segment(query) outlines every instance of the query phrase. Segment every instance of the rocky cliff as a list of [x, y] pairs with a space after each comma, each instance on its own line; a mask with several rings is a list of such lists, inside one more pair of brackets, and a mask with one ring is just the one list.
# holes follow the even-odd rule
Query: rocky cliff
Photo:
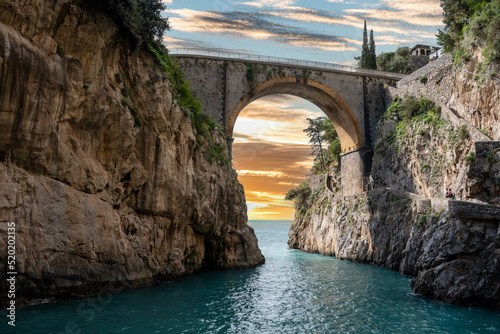
[[[333, 256], [351, 261], [375, 264], [413, 276], [412, 287], [415, 292], [447, 302], [500, 308], [500, 175], [500, 143], [495, 128], [500, 116], [498, 109], [498, 84], [493, 76], [485, 74], [485, 80], [463, 80], [472, 65], [457, 67], [448, 55], [400, 80], [397, 88], [388, 87], [387, 96], [388, 104], [394, 103], [378, 123], [370, 187], [376, 189], [355, 196], [343, 197], [341, 183], [333, 170], [327, 175], [314, 176], [309, 181], [311, 197], [296, 211], [296, 217], [289, 234], [289, 247]], [[444, 189], [451, 187], [457, 198], [465, 202], [443, 199]], [[470, 124], [477, 118], [468, 112], [473, 109], [482, 115], [481, 124]], [[427, 106], [426, 111], [421, 111], [422, 106]]]
[[500, 251], [500, 231], [499, 227], [500, 207], [491, 212], [490, 207], [477, 204], [464, 210], [477, 213], [469, 218], [464, 218], [463, 210], [455, 203], [450, 206], [446, 200], [429, 200], [425, 197], [402, 191], [383, 189], [378, 189], [355, 196], [347, 197], [327, 192], [316, 201], [305, 214], [297, 218], [291, 227], [289, 235], [289, 247], [334, 256], [340, 259], [373, 264], [413, 276], [412, 287], [414, 292], [452, 303], [500, 307]]
[[[248, 226], [243, 187], [238, 183], [235, 171], [225, 163], [212, 160], [206, 153], [210, 144], [194, 131], [190, 119], [176, 103], [171, 82], [148, 52], [128, 50], [114, 21], [103, 13], [79, 7], [69, 0], [52, 1], [40, 0], [23, 1], [3, 0], [0, 5], [0, 248], [7, 249], [7, 222], [16, 222], [16, 241], [17, 301], [21, 303], [94, 294], [102, 289], [143, 286], [160, 280], [182, 276], [204, 268], [247, 268], [264, 263], [253, 230]], [[210, 130], [219, 148], [226, 144], [216, 130]], [[0, 273], [0, 280], [6, 282], [4, 269]], [[6, 252], [1, 252], [4, 268]]]

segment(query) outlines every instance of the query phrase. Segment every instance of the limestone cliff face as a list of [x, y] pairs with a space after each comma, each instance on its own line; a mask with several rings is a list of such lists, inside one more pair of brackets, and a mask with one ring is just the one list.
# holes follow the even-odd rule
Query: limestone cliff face
[[[20, 2], [10, 0], [0, 2], [0, 233], [0, 247], [5, 249], [7, 222], [16, 222], [16, 260], [18, 301], [27, 302], [92, 294], [106, 288], [134, 287], [188, 274], [203, 268], [248, 268], [264, 262], [252, 229], [248, 226], [244, 193], [233, 169], [218, 162], [210, 162], [204, 154], [203, 144], [196, 140], [190, 120], [176, 104], [169, 81], [148, 54], [127, 50], [114, 22], [104, 14], [81, 9], [70, 1], [33, 0]], [[215, 142], [225, 143], [214, 131]], [[134, 116], [143, 122], [139, 127]], [[5, 281], [3, 270], [0, 280]]]
[[475, 47], [472, 51], [471, 60], [458, 69], [454, 76], [455, 83], [453, 91], [448, 103], [450, 107], [454, 108], [460, 116], [476, 127], [487, 131], [488, 135], [494, 140], [500, 140], [500, 78], [498, 74], [495, 74], [498, 65], [492, 64], [487, 64], [483, 56], [480, 48]]

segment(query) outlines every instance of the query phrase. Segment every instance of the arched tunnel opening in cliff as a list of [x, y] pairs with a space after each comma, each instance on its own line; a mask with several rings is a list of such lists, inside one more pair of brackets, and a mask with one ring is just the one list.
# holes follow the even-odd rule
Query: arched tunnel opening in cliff
[[278, 94], [265, 96], [252, 102], [241, 111], [236, 121], [233, 134], [234, 140], [232, 147], [233, 164], [238, 173], [238, 178], [244, 187], [248, 210], [249, 220], [293, 220], [295, 211], [292, 202], [284, 199], [286, 193], [306, 180], [314, 161], [308, 135], [303, 130], [308, 127], [307, 118], [312, 119], [326, 116], [318, 106], [302, 98], [292, 95]]

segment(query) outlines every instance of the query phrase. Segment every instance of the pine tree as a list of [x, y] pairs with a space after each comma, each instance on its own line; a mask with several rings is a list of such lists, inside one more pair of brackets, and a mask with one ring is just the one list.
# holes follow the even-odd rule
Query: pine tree
[[370, 34], [369, 51], [368, 64], [367, 68], [372, 69], [377, 69], [376, 56], [375, 47], [375, 43], [373, 35], [373, 29], [372, 31], [371, 29]]

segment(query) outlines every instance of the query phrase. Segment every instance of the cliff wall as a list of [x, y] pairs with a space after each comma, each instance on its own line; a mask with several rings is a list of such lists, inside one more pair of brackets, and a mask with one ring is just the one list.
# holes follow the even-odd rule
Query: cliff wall
[[[128, 49], [115, 23], [106, 14], [79, 7], [69, 0], [51, 1], [42, 0], [16, 1], [0, 1], [0, 185], [0, 248], [6, 249], [8, 221], [16, 223], [16, 240], [17, 302], [22, 303], [94, 294], [104, 289], [143, 286], [160, 280], [182, 276], [204, 268], [247, 268], [264, 263], [253, 230], [248, 226], [243, 187], [238, 183], [235, 171], [228, 165], [207, 157], [209, 141], [194, 132], [191, 121], [176, 103], [170, 81], [148, 53]], [[216, 145], [223, 147], [226, 141], [210, 128]], [[5, 283], [6, 271], [1, 271], [0, 280]], [[6, 252], [2, 252], [1, 262], [4, 268]]]
[[471, 133], [475, 130], [481, 134], [479, 130], [484, 131], [481, 140], [500, 140], [500, 79], [498, 75], [498, 64], [486, 62], [482, 54], [482, 50], [473, 46], [468, 61], [461, 60], [457, 56], [454, 60], [452, 55], [448, 53], [399, 81], [396, 88], [389, 88], [388, 93], [389, 101], [396, 96], [402, 97], [406, 94], [430, 99], [443, 107], [444, 116], [448, 117], [455, 123], [467, 124]]

